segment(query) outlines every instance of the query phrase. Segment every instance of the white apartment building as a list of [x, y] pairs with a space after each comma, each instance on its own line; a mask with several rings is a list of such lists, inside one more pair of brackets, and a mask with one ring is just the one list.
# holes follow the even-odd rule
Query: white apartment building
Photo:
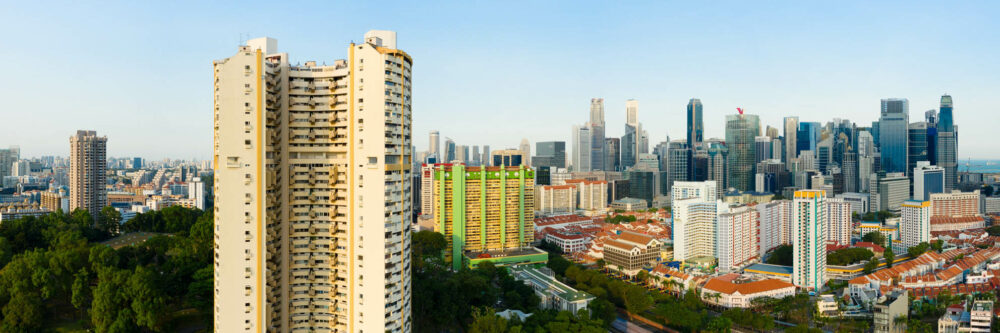
[[576, 186], [570, 185], [544, 185], [535, 187], [535, 208], [538, 213], [544, 215], [560, 215], [574, 212], [577, 206], [576, 204], [577, 190]]
[[[421, 211], [421, 215], [433, 216], [434, 212], [434, 207], [436, 206], [433, 201], [434, 179], [434, 164], [422, 164], [421, 167], [420, 201]], [[433, 136], [436, 132], [435, 130], [432, 134]]]
[[792, 202], [789, 200], [778, 200], [756, 205], [759, 214], [760, 226], [759, 241], [760, 245], [759, 254], [761, 258], [768, 252], [777, 247], [784, 244], [791, 244], [792, 226], [791, 222], [792, 210]]
[[903, 246], [908, 248], [919, 244], [922, 242], [930, 242], [931, 234], [930, 235], [931, 227], [930, 221], [931, 211], [931, 205], [929, 201], [906, 200], [902, 205], [901, 210], [901, 216], [899, 224], [899, 232]]
[[200, 181], [200, 179], [196, 178], [186, 184], [188, 188], [188, 198], [194, 201], [194, 207], [202, 210], [206, 210], [205, 203], [205, 194], [204, 183]]
[[715, 257], [716, 235], [717, 207], [724, 204], [717, 201], [706, 201], [697, 197], [691, 197], [674, 201], [673, 210], [674, 260], [683, 261], [698, 257]]
[[277, 41], [268, 37], [249, 40], [231, 57], [214, 62], [215, 274], [215, 330], [219, 332], [281, 332], [304, 331], [343, 332], [411, 332], [410, 238], [411, 186], [411, 56], [396, 48], [396, 33], [389, 31], [370, 31], [364, 35], [364, 43], [348, 45], [347, 59], [321, 66], [310, 60], [301, 66], [291, 65], [288, 53], [278, 52]]
[[719, 270], [723, 272], [734, 271], [751, 263], [759, 258], [759, 239], [758, 235], [759, 217], [758, 211], [748, 206], [730, 207], [724, 204], [720, 204], [717, 220], [716, 243], [715, 247]]
[[826, 238], [827, 215], [826, 194], [821, 190], [801, 190], [795, 192], [793, 204], [792, 222], [793, 236], [793, 266], [792, 283], [800, 288], [819, 291], [826, 282]]
[[835, 242], [838, 244], [848, 246], [851, 244], [852, 216], [851, 203], [845, 201], [841, 199], [832, 198], [826, 200], [827, 210], [827, 241]]
[[573, 179], [564, 181], [566, 185], [570, 185], [575, 187], [577, 196], [576, 200], [577, 204], [577, 208], [583, 211], [584, 215], [591, 216], [604, 215], [607, 211], [607, 204], [608, 182], [601, 180], [593, 180]]

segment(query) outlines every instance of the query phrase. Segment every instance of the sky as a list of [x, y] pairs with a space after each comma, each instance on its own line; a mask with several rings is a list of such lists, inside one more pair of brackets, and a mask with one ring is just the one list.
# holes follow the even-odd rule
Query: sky
[[416, 149], [427, 150], [428, 131], [435, 130], [463, 145], [489, 144], [493, 149], [516, 147], [523, 137], [535, 141], [570, 141], [572, 125], [588, 121], [590, 97], [605, 98], [607, 136], [621, 136], [624, 131], [626, 99], [639, 100], [638, 118], [650, 135], [650, 144], [685, 137], [685, 106], [690, 98], [700, 98], [704, 105], [705, 137], [724, 137], [724, 117], [739, 108], [761, 117], [762, 125], [779, 127], [783, 116], [798, 116], [801, 121], [827, 122], [835, 118], [849, 119], [863, 127], [878, 119], [880, 98], [909, 98], [911, 122], [922, 120], [924, 111], [937, 108], [941, 94], [951, 94], [955, 102], [955, 122], [959, 127], [959, 159], [1000, 158], [1000, 148], [992, 138], [1000, 122], [1000, 21], [995, 18], [1000, 1], [944, 2], [914, 1], [844, 2], [644, 2], [470, 1], [458, 2], [222, 2], [46, 2], [2, 0], [0, 28], [6, 32], [0, 41], [1, 146], [20, 145], [23, 157], [68, 154], [68, 138], [80, 128], [108, 136], [108, 157], [208, 159], [212, 150], [212, 61], [232, 56], [243, 39], [265, 36], [277, 38], [280, 52], [288, 52], [293, 63], [314, 60], [323, 63], [345, 58], [350, 41], [361, 42], [366, 31], [374, 29], [398, 31], [397, 46], [413, 56], [413, 126]]

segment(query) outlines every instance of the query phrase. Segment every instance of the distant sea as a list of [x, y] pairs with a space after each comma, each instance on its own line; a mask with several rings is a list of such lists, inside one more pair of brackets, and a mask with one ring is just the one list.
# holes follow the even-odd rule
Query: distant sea
[[958, 160], [958, 168], [959, 172], [963, 172], [967, 171], [971, 172], [990, 173], [1000, 173], [1000, 160]]

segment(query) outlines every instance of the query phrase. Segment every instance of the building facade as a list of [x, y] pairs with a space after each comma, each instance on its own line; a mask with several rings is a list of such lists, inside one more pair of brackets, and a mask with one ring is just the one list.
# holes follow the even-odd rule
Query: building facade
[[759, 259], [760, 247], [760, 238], [759, 233], [760, 227], [759, 212], [752, 207], [747, 206], [731, 207], [727, 205], [721, 205], [717, 219], [716, 242], [715, 248], [718, 261], [718, 269], [723, 272], [733, 271], [745, 266]]
[[758, 116], [741, 113], [739, 114], [726, 116], [726, 123], [725, 132], [728, 151], [728, 168], [727, 187], [735, 188], [740, 191], [754, 191], [756, 161], [754, 148], [755, 138], [760, 134], [760, 124]]
[[81, 131], [70, 137], [70, 168], [69, 179], [70, 197], [69, 206], [70, 212], [79, 209], [85, 209], [96, 219], [102, 208], [107, 205], [106, 174], [107, 167], [106, 158], [106, 151], [107, 137], [98, 137], [95, 131]]
[[793, 268], [792, 283], [800, 288], [819, 291], [826, 282], [826, 237], [827, 230], [826, 193], [820, 190], [803, 190], [795, 192], [792, 215], [793, 242]]
[[530, 243], [534, 241], [534, 171], [524, 167], [469, 167], [460, 164], [435, 168], [436, 185], [433, 199], [436, 205], [434, 216], [436, 227], [445, 237], [447, 243], [445, 257], [446, 262], [450, 262], [453, 270], [458, 271], [464, 266], [475, 268], [481, 261], [490, 261], [499, 266], [516, 264], [545, 262], [547, 258], [544, 252], [534, 250]]
[[899, 231], [903, 245], [907, 248], [918, 245], [923, 242], [930, 242], [931, 234], [930, 215], [931, 217], [931, 203], [927, 201], [906, 200], [902, 205], [901, 216], [899, 224]]
[[288, 54], [278, 51], [276, 39], [256, 38], [239, 47], [235, 55], [214, 62], [215, 196], [215, 329], [220, 332], [267, 331], [411, 332], [410, 239], [412, 147], [411, 136], [411, 56], [396, 48], [396, 33], [389, 31], [370, 31], [364, 35], [364, 43], [348, 45], [348, 58], [323, 67], [310, 60], [302, 66], [290, 65]]

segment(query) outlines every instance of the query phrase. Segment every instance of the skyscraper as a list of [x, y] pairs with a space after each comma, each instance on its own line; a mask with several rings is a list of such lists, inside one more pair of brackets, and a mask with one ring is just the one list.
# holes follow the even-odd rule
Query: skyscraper
[[637, 115], [638, 101], [629, 99], [626, 103], [626, 115], [625, 134], [621, 140], [621, 169], [626, 169], [632, 167], [637, 161], [639, 152], [638, 149], [640, 139], [639, 136], [641, 135], [639, 125], [637, 121]]
[[799, 122], [799, 129], [796, 135], [797, 139], [796, 148], [796, 154], [800, 154], [804, 151], [811, 151], [815, 153], [818, 144], [821, 138], [821, 133], [820, 129], [821, 125], [817, 122]]
[[437, 155], [439, 159], [444, 156], [440, 156], [440, 135], [439, 131], [433, 130], [435, 131], [430, 131], [429, 138], [429, 153]]
[[605, 156], [604, 160], [605, 164], [603, 170], [608, 171], [620, 171], [620, 154], [621, 142], [620, 138], [605, 138]]
[[441, 156], [442, 159], [441, 162], [446, 163], [450, 163], [457, 158], [456, 145], [454, 141], [449, 138], [445, 138], [445, 147], [444, 156]]
[[892, 99], [881, 99], [881, 116], [879, 120], [879, 133], [878, 146], [879, 144], [882, 160], [882, 169], [887, 172], [901, 172], [907, 175], [911, 172], [907, 169], [908, 161], [907, 157], [908, 153], [908, 100], [904, 99], [890, 98]]
[[573, 171], [590, 171], [591, 164], [590, 160], [592, 148], [591, 147], [592, 142], [590, 128], [586, 126], [573, 126], [572, 135], [573, 135], [572, 148], [572, 161]]
[[770, 137], [766, 136], [758, 136], [754, 138], [754, 154], [755, 156], [754, 163], [758, 163], [765, 160], [771, 159], [773, 155], [772, 152], [773, 145]]
[[908, 124], [908, 161], [907, 168], [910, 170], [909, 173], [912, 177], [912, 172], [916, 167], [918, 162], [925, 161], [930, 162], [927, 137], [929, 125], [925, 122], [917, 122]]
[[591, 165], [590, 170], [604, 170], [605, 164], [604, 160], [605, 156], [605, 132], [604, 109], [604, 102], [603, 98], [592, 98], [590, 105], [590, 118], [589, 125], [591, 129]]
[[729, 175], [727, 187], [732, 187], [742, 191], [750, 191], [754, 189], [755, 166], [754, 139], [760, 132], [760, 123], [757, 115], [743, 114], [741, 110], [739, 114], [726, 116], [725, 135], [729, 153], [727, 162]]
[[669, 192], [674, 183], [682, 181], [689, 181], [688, 174], [688, 147], [685, 140], [674, 140], [668, 143], [668, 168], [667, 172], [669, 179], [667, 182], [667, 189]]
[[523, 138], [520, 143], [519, 148], [519, 149], [522, 153], [523, 159], [523, 163], [526, 165], [530, 166], [530, 162], [531, 152], [530, 143], [527, 138]]
[[[411, 332], [409, 253], [411, 199], [411, 56], [396, 48], [396, 33], [389, 31], [370, 31], [364, 35], [364, 43], [348, 45], [348, 58], [324, 67], [310, 61], [301, 66], [290, 65], [287, 53], [278, 52], [276, 39], [266, 38], [251, 39], [231, 57], [214, 62], [215, 120], [215, 298], [215, 329], [221, 332], [270, 331]], [[449, 152], [454, 157], [453, 142]]]
[[820, 291], [826, 282], [826, 269], [827, 209], [825, 192], [821, 190], [801, 190], [795, 192], [792, 211], [793, 249], [793, 266], [792, 283], [802, 289]]
[[689, 145], [694, 146], [703, 141], [703, 135], [704, 131], [703, 122], [703, 107], [699, 98], [691, 98], [687, 106], [687, 141]]
[[[11, 175], [11, 168], [14, 162], [18, 161], [20, 158], [20, 150], [18, 146], [11, 146], [6, 149], [0, 149], [0, 181], [3, 177]], [[0, 188], [3, 188], [2, 184], [0, 184]]]
[[784, 141], [785, 145], [783, 161], [785, 161], [786, 169], [791, 171], [791, 164], [796, 157], [798, 152], [797, 145], [797, 136], [799, 125], [798, 117], [784, 117]]
[[[106, 158], [106, 151], [107, 137], [98, 137], [95, 131], [78, 130], [75, 136], [70, 137], [70, 172], [69, 176], [70, 198], [70, 204], [69, 208], [71, 212], [77, 209], [85, 209], [96, 219], [102, 208], [107, 205], [106, 178], [107, 163]], [[8, 167], [13, 165], [8, 163]]]
[[566, 159], [565, 142], [561, 141], [547, 141], [545, 142], [536, 142], [536, 155], [532, 159], [531, 165], [535, 167], [548, 166], [558, 168], [566, 168]]
[[953, 104], [951, 95], [944, 95], [941, 97], [940, 112], [936, 129], [937, 134], [936, 155], [937, 164], [945, 170], [945, 191], [949, 192], [956, 188], [957, 182], [957, 128], [954, 124], [953, 111]]

